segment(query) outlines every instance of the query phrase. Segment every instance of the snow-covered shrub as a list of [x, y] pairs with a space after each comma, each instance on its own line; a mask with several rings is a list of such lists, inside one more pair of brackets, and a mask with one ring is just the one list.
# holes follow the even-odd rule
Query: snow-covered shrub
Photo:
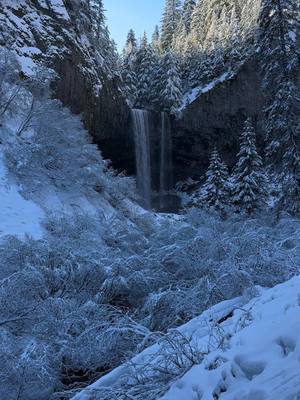
[[[44, 235], [42, 239], [6, 237], [0, 241], [0, 328], [4, 346], [0, 349], [1, 373], [0, 397], [15, 400], [17, 387], [20, 400], [34, 400], [49, 399], [51, 392], [87, 384], [129, 358], [154, 340], [159, 330], [164, 332], [189, 320], [217, 302], [247, 293], [247, 297], [255, 295], [255, 285], [272, 286], [297, 273], [300, 260], [300, 222], [286, 215], [277, 221], [270, 215], [255, 215], [252, 219], [237, 215], [223, 219], [216, 213], [192, 208], [176, 217], [143, 212], [123, 201], [124, 197], [133, 197], [132, 179], [117, 174], [111, 170], [89, 138], [78, 117], [73, 116], [56, 101], [48, 99], [48, 86], [40, 85], [38, 75], [24, 85], [14, 98], [0, 128], [9, 172], [16, 177], [25, 197], [32, 198], [43, 187], [50, 187], [61, 193], [92, 194], [112, 204], [110, 216], [95, 213], [91, 215], [81, 211], [75, 212], [47, 214], [43, 225]], [[173, 369], [177, 354], [183, 354], [189, 347], [188, 342], [173, 338], [164, 344], [168, 351], [160, 361], [166, 366], [164, 375], [146, 366], [156, 379], [145, 384], [143, 369], [139, 370], [140, 381], [126, 389], [135, 399], [155, 398], [173, 378], [192, 365], [189, 354], [182, 360], [178, 369]], [[110, 392], [107, 399], [124, 399], [123, 392]], [[26, 375], [21, 375], [26, 361]]]
[[154, 400], [160, 398], [167, 390], [173, 382], [181, 377], [191, 368], [203, 360], [203, 354], [201, 350], [190, 338], [175, 330], [171, 330], [168, 334], [162, 336], [158, 343], [158, 350], [146, 356], [142, 363], [128, 363], [128, 374], [120, 384], [112, 388], [100, 388], [96, 392], [96, 398], [100, 398], [103, 400], [124, 400], [127, 398], [134, 400]]
[[0, 393], [0, 398], [8, 400], [45, 400], [49, 399], [53, 391], [53, 387], [59, 383], [59, 374], [56, 357], [54, 349], [43, 341], [38, 341], [34, 339], [26, 337], [22, 340], [8, 333], [0, 328], [0, 338], [1, 344], [0, 351], [1, 365], [0, 374], [1, 378]]

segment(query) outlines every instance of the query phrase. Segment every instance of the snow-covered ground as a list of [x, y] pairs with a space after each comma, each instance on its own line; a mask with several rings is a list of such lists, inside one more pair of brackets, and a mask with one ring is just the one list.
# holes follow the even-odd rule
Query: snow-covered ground
[[[260, 295], [249, 302], [246, 306], [242, 306], [241, 298], [222, 303], [212, 308], [179, 329], [182, 333], [193, 336], [193, 342], [198, 344], [203, 352], [208, 352], [201, 364], [196, 365], [177, 381], [173, 383], [161, 400], [296, 400], [300, 398], [300, 277], [298, 276], [286, 282], [271, 289], [260, 289]], [[101, 389], [118, 385], [131, 372], [128, 364], [118, 368], [76, 396], [73, 400], [80, 400], [101, 399], [96, 395]], [[160, 348], [156, 345], [147, 349], [132, 361], [141, 364], [149, 355], [157, 352]], [[211, 350], [212, 338], [223, 336], [222, 345]], [[220, 324], [210, 323], [221, 320]]]
[[[184, 399], [201, 400], [219, 399], [226, 400], [295, 400], [300, 398], [300, 339], [299, 335], [300, 327], [300, 277], [296, 277], [272, 289], [265, 290], [261, 296], [255, 299], [242, 309], [235, 311], [234, 316], [223, 324], [224, 333], [232, 336], [225, 351], [213, 351], [202, 364], [193, 368], [182, 378], [174, 384], [162, 400], [180, 400]], [[207, 338], [203, 338], [204, 344]]]
[[22, 237], [26, 234], [31, 236], [36, 239], [39, 239], [42, 235], [41, 222], [44, 216], [44, 212], [38, 205], [31, 201], [23, 198], [19, 191], [19, 187], [9, 177], [3, 161], [1, 146], [0, 147], [0, 237], [7, 235], [17, 235], [18, 237]]

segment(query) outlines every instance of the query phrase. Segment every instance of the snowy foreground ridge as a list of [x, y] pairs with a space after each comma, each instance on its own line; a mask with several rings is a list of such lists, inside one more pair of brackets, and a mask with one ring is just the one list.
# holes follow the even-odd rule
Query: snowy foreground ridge
[[[263, 289], [260, 295], [252, 300], [245, 306], [241, 306], [243, 300], [237, 299], [219, 304], [204, 313], [181, 328], [183, 333], [192, 335], [193, 339], [206, 354], [202, 363], [193, 367], [182, 377], [171, 385], [168, 391], [160, 400], [212, 400], [216, 399], [229, 400], [296, 400], [300, 398], [300, 278], [299, 276], [271, 289]], [[105, 387], [117, 385], [129, 372], [128, 366], [121, 366], [76, 396], [73, 400], [101, 399], [96, 394]], [[209, 352], [209, 347], [216, 336], [224, 336], [220, 346]], [[157, 351], [157, 344], [134, 358], [140, 362], [148, 353]], [[212, 318], [221, 322], [215, 332], [209, 327], [208, 322]]]

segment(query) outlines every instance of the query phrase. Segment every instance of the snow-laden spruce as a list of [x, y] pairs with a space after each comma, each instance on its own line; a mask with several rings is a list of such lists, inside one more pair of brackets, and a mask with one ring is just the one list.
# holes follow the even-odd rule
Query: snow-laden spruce
[[266, 151], [270, 169], [277, 175], [276, 179], [282, 182], [282, 193], [280, 201], [277, 205], [279, 210], [285, 209], [294, 214], [299, 214], [300, 206], [300, 185], [299, 181], [300, 167], [300, 94], [297, 78], [300, 66], [297, 45], [297, 40], [299, 29], [299, 15], [300, 11], [298, 2], [291, 0], [280, 0], [276, 1], [264, 0], [259, 20], [259, 36], [261, 60], [261, 67], [263, 78], [262, 84], [266, 101], [264, 126], [267, 147]]
[[244, 211], [249, 214], [258, 209], [261, 209], [265, 207], [268, 196], [268, 180], [264, 170], [262, 159], [258, 153], [256, 147], [256, 135], [252, 121], [250, 118], [246, 120], [240, 140], [240, 150], [237, 156], [238, 161], [234, 169], [232, 180], [231, 199], [232, 203], [237, 207], [238, 211]]
[[211, 154], [209, 166], [206, 175], [206, 181], [200, 191], [199, 196], [200, 201], [203, 206], [209, 209], [211, 208], [220, 211], [224, 210], [225, 207], [229, 200], [229, 184], [228, 180], [229, 176], [228, 171], [226, 165], [222, 161], [216, 147]]

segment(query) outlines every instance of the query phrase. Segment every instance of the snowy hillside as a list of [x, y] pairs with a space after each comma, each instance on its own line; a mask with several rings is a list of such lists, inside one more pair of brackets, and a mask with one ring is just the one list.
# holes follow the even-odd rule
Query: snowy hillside
[[[192, 338], [191, 345], [201, 353], [200, 365], [194, 365], [187, 373], [171, 384], [165, 395], [158, 397], [162, 400], [211, 400], [215, 399], [226, 400], [296, 400], [300, 394], [300, 377], [299, 370], [300, 344], [298, 334], [300, 328], [299, 309], [300, 290], [299, 292], [300, 278], [299, 276], [271, 289], [260, 289], [260, 294], [247, 304], [242, 306], [243, 299], [241, 298], [215, 306], [179, 329], [181, 333]], [[133, 375], [140, 372], [136, 368], [144, 369], [147, 374], [149, 363], [156, 363], [157, 370], [164, 374], [163, 357], [167, 357], [159, 344], [148, 349], [133, 359], [131, 363], [115, 370], [76, 396], [73, 400], [107, 399], [111, 398], [122, 399], [121, 393], [127, 393], [124, 387], [134, 381]], [[128, 394], [129, 399], [155, 398], [142, 393], [136, 394], [133, 389]], [[155, 386], [154, 376], [148, 375], [146, 385], [148, 394]], [[111, 397], [104, 397], [110, 391]]]
[[[201, 365], [193, 367], [189, 372], [174, 384], [162, 400], [180, 400], [186, 398], [208, 400], [214, 399], [235, 400], [245, 399], [250, 400], [294, 400], [300, 397], [300, 373], [299, 368], [300, 346], [299, 334], [300, 326], [299, 312], [300, 302], [300, 277], [295, 277], [289, 281], [272, 289], [265, 290], [260, 297], [256, 298], [243, 308], [235, 310], [233, 317], [229, 319], [220, 325], [220, 331], [224, 339], [223, 348], [212, 351], [205, 357]], [[201, 347], [205, 349], [209, 340], [208, 335], [201, 340]]]
[[[151, 43], [145, 33], [139, 41], [131, 28], [122, 55], [117, 54], [106, 24], [104, 0], [0, 0], [0, 400], [300, 400], [300, 312], [300, 179], [300, 129], [299, 54], [297, 46], [300, 13], [295, 0], [166, 0], [160, 27], [156, 27]], [[120, 2], [114, 10], [124, 21], [129, 2]]]
[[44, 216], [44, 213], [40, 207], [31, 201], [25, 199], [20, 193], [20, 189], [16, 183], [14, 183], [12, 177], [8, 177], [8, 172], [3, 161], [2, 147], [0, 144], [0, 205], [1, 203], [0, 212], [0, 237], [4, 235], [15, 235], [22, 237], [27, 234], [37, 239], [42, 236], [42, 230], [40, 224]]

